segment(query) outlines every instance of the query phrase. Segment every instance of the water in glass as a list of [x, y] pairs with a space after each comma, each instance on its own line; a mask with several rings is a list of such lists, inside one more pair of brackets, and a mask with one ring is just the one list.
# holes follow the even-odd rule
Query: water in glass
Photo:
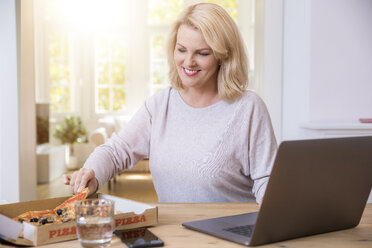
[[90, 217], [86, 218], [81, 216], [77, 221], [77, 229], [78, 237], [80, 242], [83, 247], [105, 247], [109, 246], [112, 236], [114, 224], [113, 218], [107, 217], [108, 218], [94, 217]]
[[77, 228], [77, 233], [80, 244], [84, 247], [92, 247], [96, 248], [109, 246], [111, 241], [113, 230], [114, 232], [114, 202], [109, 200], [101, 199], [88, 199], [75, 203], [76, 224]]

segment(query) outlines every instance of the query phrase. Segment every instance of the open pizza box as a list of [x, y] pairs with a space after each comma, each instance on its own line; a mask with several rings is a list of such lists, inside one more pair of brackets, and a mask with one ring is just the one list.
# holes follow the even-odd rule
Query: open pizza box
[[[28, 211], [52, 209], [54, 208], [70, 197], [61, 197], [59, 198], [53, 198], [49, 199], [0, 205], [0, 238], [12, 243], [19, 245], [24, 245], [35, 246], [63, 241], [77, 239], [75, 222], [73, 221], [57, 224], [51, 224], [36, 226], [26, 222], [21, 223], [13, 220], [12, 218]], [[146, 226], [152, 226], [157, 224], [158, 214], [157, 207], [130, 200], [99, 193], [88, 198], [93, 198], [110, 199], [115, 201], [115, 230], [131, 229]], [[23, 237], [19, 237], [22, 231], [23, 229]], [[117, 213], [118, 210], [122, 213]]]

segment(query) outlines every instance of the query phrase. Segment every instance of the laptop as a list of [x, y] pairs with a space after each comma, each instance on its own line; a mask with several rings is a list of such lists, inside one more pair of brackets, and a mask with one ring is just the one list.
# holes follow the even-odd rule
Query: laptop
[[183, 223], [185, 227], [248, 246], [253, 246], [317, 234], [335, 231], [358, 226], [372, 187], [372, 136], [368, 137], [356, 137], [287, 141], [282, 142], [279, 146], [273, 168], [259, 212], [250, 213]]

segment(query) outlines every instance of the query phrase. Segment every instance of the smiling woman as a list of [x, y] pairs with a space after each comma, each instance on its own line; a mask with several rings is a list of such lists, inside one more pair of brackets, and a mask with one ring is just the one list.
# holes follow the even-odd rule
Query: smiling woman
[[224, 9], [219, 5], [207, 3], [199, 3], [186, 7], [172, 25], [167, 49], [171, 86], [157, 92], [146, 100], [142, 106], [120, 132], [114, 134], [102, 145], [96, 148], [79, 171], [64, 176], [64, 182], [74, 194], [87, 187], [93, 192], [97, 191], [111, 178], [124, 171], [132, 168], [140, 160], [148, 158], [154, 186], [161, 202], [218, 202], [261, 201], [268, 181], [276, 148], [276, 142], [268, 112], [262, 100], [256, 93], [247, 90], [248, 73], [247, 58], [243, 43], [236, 24]]

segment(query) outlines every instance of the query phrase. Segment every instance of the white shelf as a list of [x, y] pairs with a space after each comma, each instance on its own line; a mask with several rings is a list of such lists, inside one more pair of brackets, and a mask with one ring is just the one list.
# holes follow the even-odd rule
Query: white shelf
[[350, 131], [355, 130], [355, 131], [359, 130], [372, 131], [372, 123], [368, 123], [350, 122], [305, 122], [300, 125], [302, 128], [314, 130], [329, 130], [327, 131], [336, 130], [348, 130]]

